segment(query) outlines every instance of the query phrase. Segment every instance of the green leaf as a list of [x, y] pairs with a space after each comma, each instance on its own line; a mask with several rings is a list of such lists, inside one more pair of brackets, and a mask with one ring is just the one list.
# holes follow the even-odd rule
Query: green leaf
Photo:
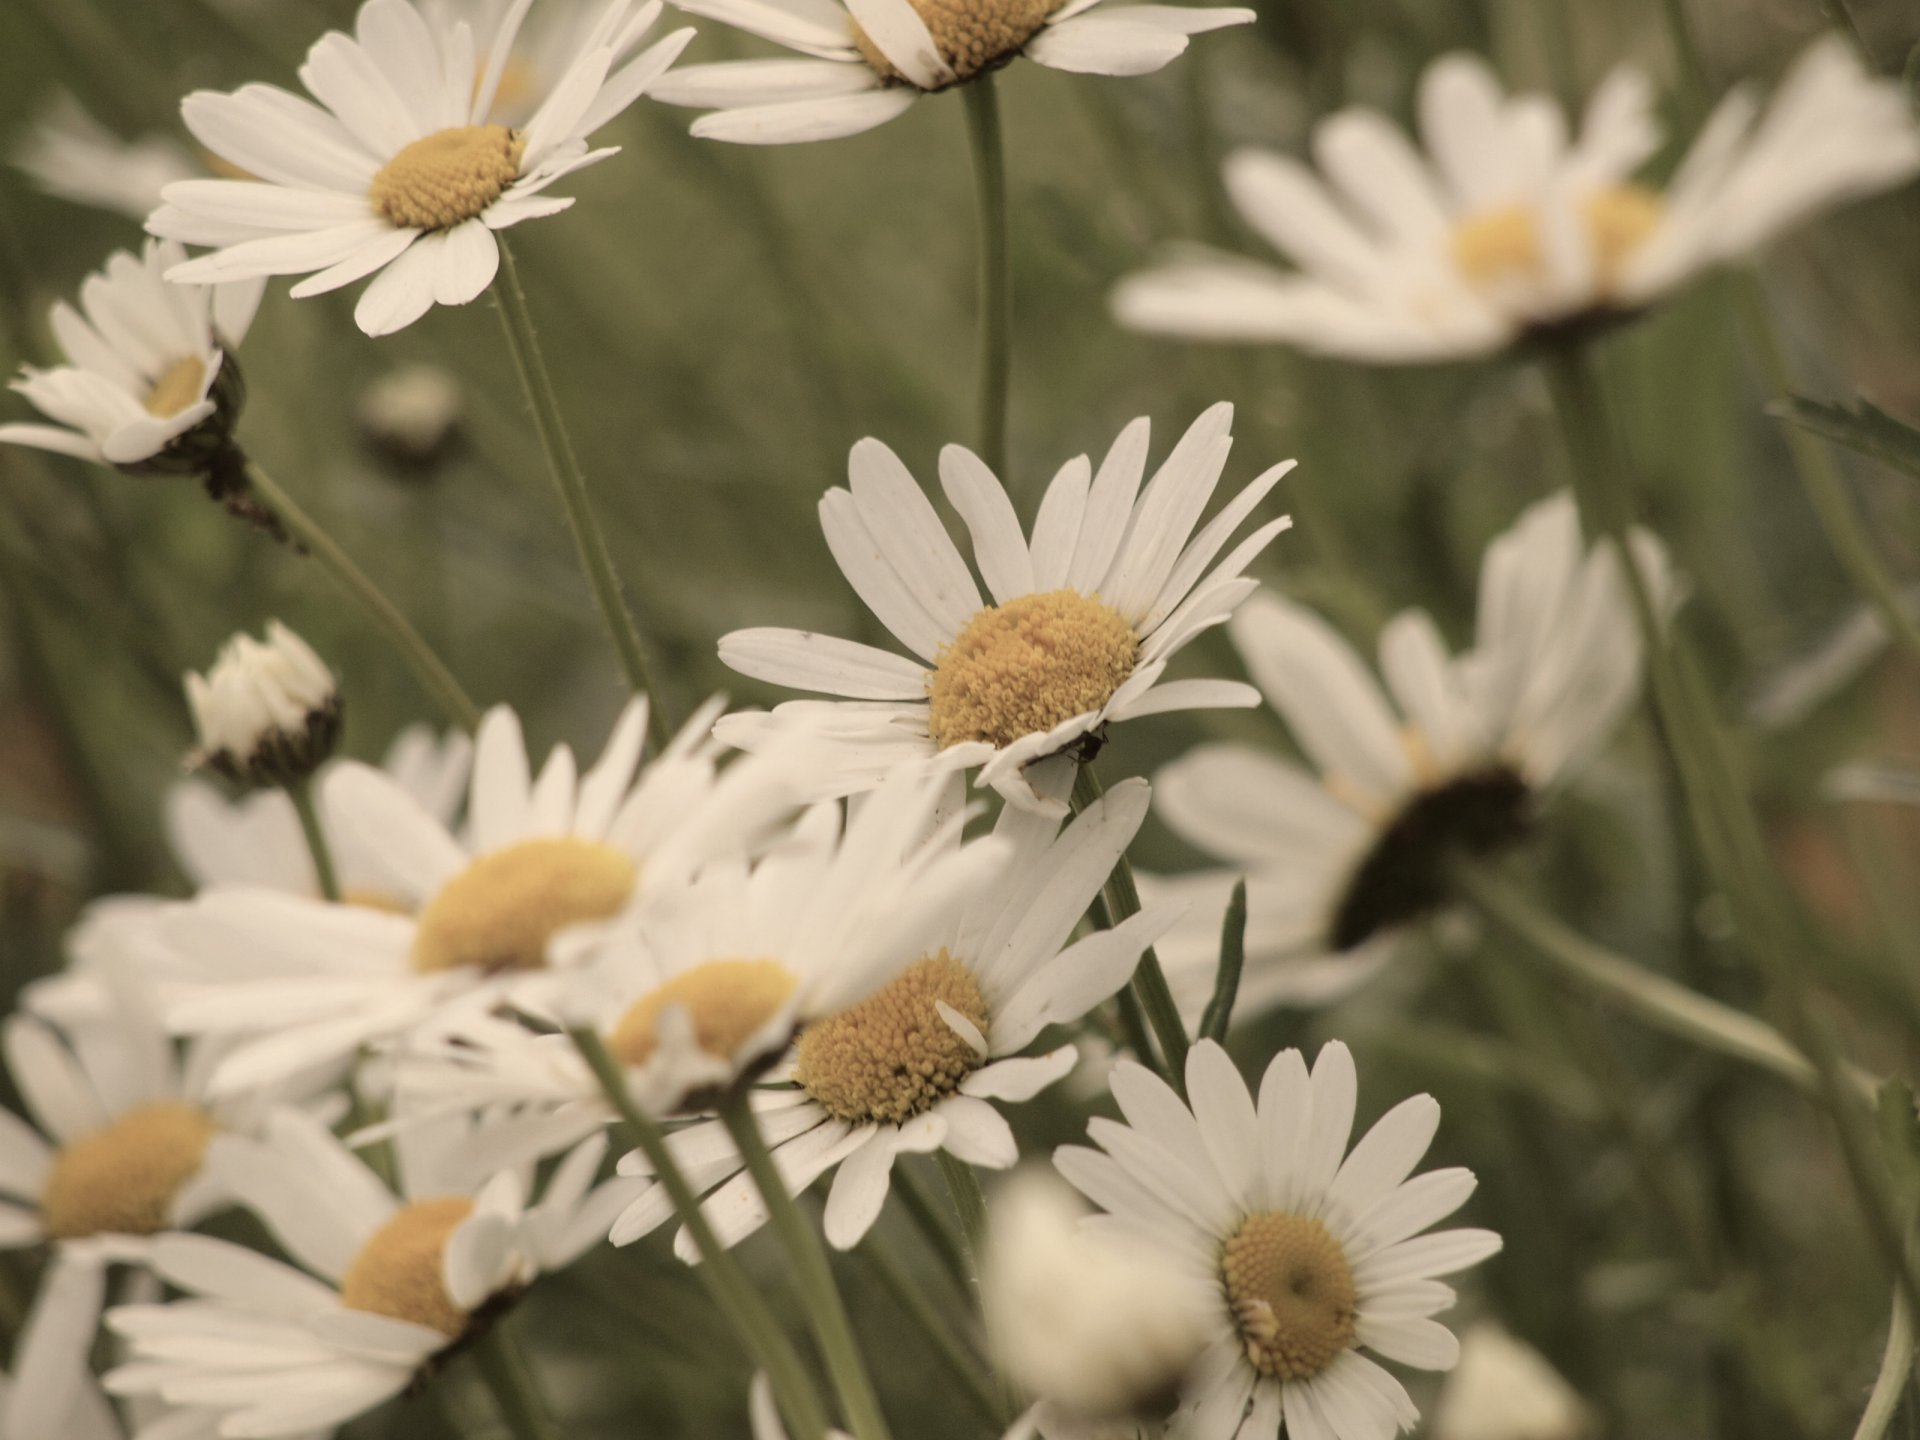
[[1247, 917], [1246, 884], [1244, 879], [1236, 882], [1224, 917], [1220, 960], [1213, 993], [1203, 1013], [1197, 1038], [1221, 1041], [1228, 1030], [1244, 962], [1244, 948]]
[[1862, 398], [1857, 410], [1796, 395], [1770, 404], [1767, 411], [1775, 417], [1881, 461], [1920, 479], [1920, 431], [1897, 420]]

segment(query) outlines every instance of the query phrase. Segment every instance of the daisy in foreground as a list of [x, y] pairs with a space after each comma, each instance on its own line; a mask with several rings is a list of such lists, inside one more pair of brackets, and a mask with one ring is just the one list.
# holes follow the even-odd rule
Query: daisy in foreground
[[792, 143], [837, 138], [869, 130], [906, 112], [920, 96], [972, 81], [1022, 56], [1057, 70], [1118, 76], [1151, 74], [1182, 54], [1194, 34], [1255, 21], [1252, 9], [1141, 4], [1098, 8], [1100, 0], [848, 0], [810, 0], [773, 6], [753, 0], [694, 0], [679, 7], [763, 37], [810, 58], [733, 61], [684, 67], [651, 89], [656, 100], [717, 111], [693, 124], [696, 136], [752, 144]]
[[227, 441], [244, 395], [232, 355], [252, 324], [264, 287], [258, 282], [184, 287], [168, 283], [162, 276], [185, 261], [185, 252], [175, 243], [149, 241], [141, 256], [119, 251], [82, 284], [79, 310], [63, 300], [53, 306], [49, 324], [69, 363], [49, 370], [28, 366], [12, 386], [54, 424], [0, 424], [0, 442], [24, 445], [144, 473], [198, 473]]
[[[864, 800], [843, 828], [839, 804], [818, 804], [755, 865], [725, 860], [709, 865], [680, 896], [657, 903], [597, 946], [597, 958], [572, 972], [558, 1006], [571, 1024], [593, 1028], [624, 1070], [633, 1102], [657, 1116], [719, 1104], [778, 1060], [801, 1027], [899, 988], [913, 958], [933, 952], [963, 917], [1006, 889], [1011, 846], [1003, 837], [961, 843], [964, 820], [947, 777], [901, 772]], [[481, 1015], [403, 1059], [397, 1082], [403, 1113], [493, 1105], [518, 1110], [537, 1149], [550, 1153], [613, 1118], [594, 1076], [565, 1035], [541, 1035]], [[651, 1229], [672, 1211], [663, 1191], [640, 1200], [614, 1230], [622, 1241]]]
[[1427, 157], [1417, 152], [1399, 128], [1377, 112], [1353, 108], [1322, 123], [1312, 141], [1322, 180], [1293, 158], [1247, 149], [1228, 158], [1227, 188], [1247, 222], [1299, 268], [1287, 273], [1238, 259], [1196, 260], [1128, 278], [1112, 300], [1120, 323], [1136, 329], [1208, 340], [1273, 341], [1376, 364], [1420, 362], [1493, 353], [1531, 332], [1602, 321], [1640, 311], [1712, 266], [1741, 257], [1819, 210], [1903, 183], [1920, 170], [1920, 136], [1897, 81], [1871, 78], [1845, 40], [1831, 35], [1810, 46], [1789, 73], [1764, 116], [1750, 89], [1735, 89], [1713, 112], [1663, 192], [1634, 177], [1663, 144], [1648, 80], [1636, 71], [1619, 69], [1595, 93], [1574, 140], [1556, 102], [1542, 95], [1505, 96], [1494, 72], [1477, 57], [1455, 54], [1434, 62], [1421, 82], [1418, 108]]
[[647, 702], [637, 699], [623, 713], [598, 764], [579, 777], [571, 750], [557, 746], [536, 777], [531, 773], [518, 719], [504, 706], [488, 712], [477, 735], [466, 828], [457, 835], [392, 777], [368, 766], [343, 761], [327, 772], [322, 793], [325, 812], [359, 851], [375, 882], [367, 894], [339, 904], [265, 888], [219, 887], [164, 912], [158, 935], [167, 952], [168, 1023], [180, 1033], [225, 1035], [236, 1042], [213, 1076], [215, 1090], [226, 1094], [446, 1020], [461, 1009], [484, 1009], [505, 999], [540, 1009], [552, 993], [547, 943], [569, 927], [611, 921], [643, 894], [672, 889], [714, 854], [736, 852], [794, 808], [795, 794], [779, 752], [719, 774], [707, 732], [715, 707], [696, 716], [660, 756], [640, 766]]
[[494, 232], [567, 209], [574, 201], [543, 193], [561, 178], [618, 152], [613, 148], [589, 149], [587, 138], [631, 105], [670, 65], [693, 34], [684, 28], [629, 59], [662, 10], [657, 0], [633, 10], [632, 0], [609, 0], [521, 129], [489, 121], [530, 0], [516, 0], [485, 35], [463, 22], [436, 28], [407, 0], [366, 0], [352, 36], [332, 31], [313, 46], [299, 75], [318, 106], [277, 87], [252, 83], [230, 94], [195, 92], [181, 106], [186, 126], [207, 150], [258, 180], [188, 180], [169, 185], [148, 226], [152, 233], [216, 250], [168, 272], [171, 279], [196, 283], [275, 275], [308, 275], [292, 292], [297, 298], [329, 292], [379, 272], [356, 306], [356, 322], [369, 335], [391, 334], [420, 318], [434, 304], [467, 304], [489, 288], [500, 261]]
[[[1475, 647], [1453, 657], [1426, 612], [1407, 610], [1388, 623], [1380, 637], [1380, 664], [1393, 704], [1349, 645], [1312, 611], [1270, 594], [1255, 597], [1233, 618], [1231, 636], [1255, 680], [1308, 756], [1307, 767], [1246, 746], [1219, 743], [1196, 748], [1155, 775], [1160, 816], [1184, 839], [1244, 871], [1248, 884], [1247, 960], [1240, 1002], [1250, 1008], [1327, 1002], [1375, 974], [1410, 928], [1447, 903], [1444, 865], [1451, 854], [1491, 854], [1524, 838], [1546, 793], [1574, 776], [1606, 742], [1639, 692], [1643, 647], [1612, 550], [1584, 546], [1573, 500], [1564, 493], [1532, 507], [1489, 546], [1481, 573]], [[1234, 873], [1160, 880], [1145, 892], [1193, 902], [1192, 923], [1160, 948], [1183, 1008], [1196, 1013], [1209, 994], [1218, 954], [1220, 919]], [[1638, 556], [1658, 595], [1672, 591], [1662, 550], [1641, 534]]]
[[[1160, 906], [1068, 945], [1072, 932], [1144, 819], [1150, 798], [1144, 781], [1124, 781], [1058, 833], [1054, 820], [1005, 806], [994, 834], [1009, 856], [1001, 883], [978, 891], [894, 955], [895, 977], [856, 1004], [820, 1016], [799, 1033], [790, 1062], [773, 1071], [768, 1081], [791, 1086], [756, 1091], [754, 1111], [794, 1194], [838, 1164], [823, 1218], [826, 1237], [837, 1249], [853, 1248], [885, 1206], [895, 1156], [944, 1150], [964, 1163], [1006, 1169], [1019, 1159], [1013, 1130], [988, 1101], [1026, 1101], [1070, 1072], [1078, 1056], [1071, 1043], [1034, 1057], [1021, 1054], [1049, 1024], [1071, 1024], [1127, 984], [1144, 950], [1177, 918], [1178, 911]], [[762, 1198], [718, 1121], [674, 1136], [699, 1188], [725, 1181], [706, 1203], [716, 1234], [729, 1245], [766, 1220]], [[612, 1231], [616, 1244], [631, 1240], [669, 1213], [662, 1195], [638, 1202]], [[622, 1161], [623, 1174], [647, 1174], [643, 1156]], [[678, 1249], [689, 1261], [698, 1253], [684, 1231]]]
[[1456, 1293], [1438, 1278], [1475, 1265], [1501, 1249], [1499, 1236], [1477, 1228], [1421, 1233], [1465, 1203], [1476, 1183], [1464, 1168], [1411, 1176], [1438, 1128], [1439, 1106], [1423, 1094], [1394, 1107], [1347, 1153], [1358, 1086], [1351, 1055], [1338, 1041], [1324, 1046], [1310, 1073], [1299, 1051], [1282, 1051], [1267, 1068], [1256, 1103], [1223, 1048], [1204, 1040], [1190, 1051], [1186, 1075], [1192, 1110], [1164, 1082], [1130, 1060], [1115, 1066], [1110, 1083], [1126, 1123], [1095, 1118], [1088, 1129], [1098, 1148], [1063, 1146], [1054, 1157], [1063, 1176], [1107, 1213], [1084, 1222], [1102, 1236], [1170, 1258], [1187, 1281], [1170, 1303], [1207, 1302], [1212, 1343], [1192, 1369], [1168, 1432], [1170, 1440], [1271, 1440], [1283, 1423], [1289, 1440], [1383, 1440], [1416, 1424], [1419, 1413], [1397, 1379], [1361, 1351], [1419, 1369], [1445, 1370], [1459, 1355], [1454, 1335], [1431, 1317], [1453, 1305]]
[[993, 602], [986, 603], [933, 507], [894, 452], [870, 437], [853, 446], [847, 489], [830, 490], [819, 505], [826, 541], [850, 585], [914, 658], [819, 634], [775, 627], [735, 631], [720, 640], [719, 657], [731, 668], [760, 680], [836, 695], [840, 700], [789, 702], [768, 715], [728, 716], [715, 730], [728, 743], [756, 750], [787, 721], [801, 722], [831, 743], [835, 783], [843, 794], [866, 788], [896, 763], [930, 757], [944, 770], [983, 766], [981, 778], [1017, 804], [1063, 814], [1060, 798], [1038, 793], [1022, 774], [1027, 765], [1064, 751], [1090, 756], [1111, 723], [1177, 710], [1258, 704], [1257, 692], [1238, 682], [1210, 678], [1161, 682], [1171, 657], [1202, 631], [1225, 620], [1258, 585], [1242, 572], [1290, 520], [1269, 520], [1214, 564], [1233, 533], [1295, 462], [1285, 462], [1262, 473], [1196, 533], [1195, 525], [1217, 486], [1231, 447], [1232, 406], [1221, 402], [1196, 419], [1142, 492], [1150, 425], [1143, 417], [1125, 427], [1096, 473], [1084, 455], [1063, 466], [1044, 495], [1029, 542], [999, 481], [971, 451], [950, 444], [939, 457], [943, 490], [969, 528], [974, 556]]
[[452, 1346], [477, 1337], [538, 1277], [569, 1264], [603, 1238], [619, 1183], [593, 1187], [605, 1140], [594, 1136], [563, 1159], [531, 1207], [524, 1177], [509, 1171], [478, 1181], [470, 1156], [472, 1133], [463, 1121], [408, 1130], [397, 1143], [401, 1182], [397, 1195], [322, 1126], [292, 1111], [277, 1113], [260, 1142], [218, 1141], [212, 1162], [232, 1191], [260, 1218], [298, 1267], [210, 1236], [173, 1236], [154, 1247], [154, 1269], [187, 1298], [171, 1304], [119, 1306], [107, 1322], [130, 1346], [130, 1361], [106, 1377], [110, 1392], [223, 1411], [220, 1433], [269, 1440], [340, 1425], [400, 1393]]

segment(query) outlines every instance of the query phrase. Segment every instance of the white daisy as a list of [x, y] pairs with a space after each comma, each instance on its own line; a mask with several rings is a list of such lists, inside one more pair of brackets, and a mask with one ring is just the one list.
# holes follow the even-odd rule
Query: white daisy
[[1430, 65], [1420, 87], [1418, 107], [1425, 157], [1389, 119], [1372, 110], [1350, 109], [1322, 123], [1312, 140], [1322, 179], [1294, 159], [1251, 149], [1231, 156], [1224, 171], [1229, 192], [1248, 223], [1299, 267], [1290, 273], [1235, 259], [1201, 259], [1130, 277], [1114, 293], [1114, 313], [1131, 328], [1203, 339], [1280, 342], [1370, 363], [1418, 362], [1493, 353], [1532, 331], [1603, 321], [1640, 310], [1710, 267], [1738, 258], [1819, 210], [1902, 183], [1920, 171], [1920, 136], [1897, 81], [1869, 77], [1847, 41], [1831, 35], [1811, 45], [1788, 74], [1764, 116], [1750, 89], [1735, 90], [1716, 108], [1663, 192], [1634, 178], [1663, 144], [1648, 80], [1637, 71], [1618, 69], [1595, 92], [1575, 140], [1558, 103], [1543, 95], [1505, 96], [1495, 72], [1475, 56], [1452, 54]]
[[101, 124], [72, 95], [60, 93], [37, 115], [11, 158], [45, 192], [76, 203], [144, 221], [158, 203], [164, 185], [203, 173], [188, 150], [174, 139], [155, 134], [125, 141]]
[[[834, 1164], [839, 1166], [825, 1209], [825, 1236], [836, 1248], [850, 1249], [867, 1233], [886, 1202], [895, 1156], [943, 1150], [968, 1164], [1003, 1170], [1019, 1159], [1014, 1134], [990, 1101], [1026, 1101], [1070, 1071], [1078, 1053], [1070, 1043], [1035, 1057], [1021, 1054], [1048, 1025], [1073, 1023], [1126, 984], [1144, 951], [1178, 915], [1162, 906], [1068, 945], [1070, 935], [1144, 819], [1150, 797], [1144, 781], [1122, 782], [1059, 833], [1054, 821], [1014, 807], [1003, 808], [995, 833], [1010, 855], [1004, 882], [979, 891], [892, 955], [895, 978], [854, 1005], [816, 1020], [800, 1032], [791, 1059], [768, 1077], [791, 1086], [762, 1090], [753, 1098], [758, 1119], [790, 1188], [798, 1194]], [[730, 1245], [766, 1219], [763, 1201], [719, 1121], [674, 1136], [696, 1188], [719, 1187], [705, 1205], [717, 1236]], [[622, 1244], [666, 1217], [666, 1201], [657, 1193], [634, 1207], [613, 1233]], [[622, 1173], [647, 1174], [643, 1156], [622, 1161]], [[684, 1231], [677, 1248], [690, 1261], [697, 1252]]]
[[408, 0], [366, 0], [352, 36], [332, 31], [313, 46], [299, 75], [319, 106], [276, 87], [254, 83], [229, 94], [196, 91], [182, 103], [186, 126], [209, 151], [260, 179], [183, 181], [169, 186], [148, 227], [156, 234], [216, 250], [168, 272], [175, 280], [199, 282], [274, 275], [309, 275], [291, 291], [297, 298], [324, 293], [380, 272], [358, 302], [355, 320], [368, 335], [391, 334], [420, 318], [434, 304], [468, 304], [490, 286], [498, 266], [497, 230], [564, 210], [574, 202], [542, 193], [560, 178], [618, 152], [614, 148], [588, 149], [588, 137], [631, 105], [677, 56], [693, 32], [681, 29], [628, 60], [662, 10], [655, 0], [632, 12], [632, 0], [610, 0], [522, 129], [489, 120], [529, 0], [515, 0], [490, 33], [480, 37], [464, 21], [437, 31]]
[[[998, 886], [1013, 851], [1006, 838], [961, 843], [965, 814], [954, 804], [946, 778], [902, 771], [870, 795], [842, 828], [839, 804], [817, 805], [755, 865], [726, 859], [712, 863], [678, 896], [665, 898], [595, 944], [595, 960], [573, 973], [556, 1006], [571, 1024], [593, 1027], [624, 1068], [634, 1102], [657, 1116], [720, 1101], [739, 1082], [765, 1071], [804, 1025], [853, 1006], [887, 987]], [[527, 1114], [540, 1150], [556, 1149], [612, 1118], [595, 1077], [565, 1035], [537, 1035], [501, 1021], [476, 1016], [449, 1030], [436, 1046], [404, 1056], [397, 1081], [402, 1108], [430, 1114], [438, 1107], [511, 1106]], [[624, 1217], [614, 1233], [624, 1243], [667, 1216], [656, 1194]]]
[[1039, 796], [1022, 775], [1024, 766], [1064, 750], [1091, 754], [1110, 723], [1176, 710], [1257, 704], [1258, 695], [1242, 683], [1215, 679], [1161, 680], [1172, 656], [1200, 632], [1223, 621], [1257, 585], [1241, 573], [1290, 520], [1268, 521], [1208, 570], [1235, 530], [1294, 462], [1265, 471], [1195, 533], [1231, 450], [1232, 406], [1221, 402], [1201, 414], [1141, 492], [1149, 438], [1148, 420], [1138, 418], [1124, 429], [1096, 473], [1084, 455], [1063, 466], [1045, 493], [1028, 542], [1002, 484], [971, 451], [949, 444], [939, 457], [942, 488], [969, 528], [974, 556], [993, 602], [984, 606], [971, 574], [930, 503], [896, 455], [877, 439], [862, 439], [850, 452], [849, 488], [829, 490], [819, 508], [827, 543], [848, 581], [873, 613], [917, 659], [811, 632], [772, 628], [736, 631], [719, 642], [722, 662], [754, 678], [845, 698], [787, 703], [768, 716], [728, 716], [715, 732], [730, 744], [757, 749], [781, 720], [805, 722], [830, 742], [839, 757], [834, 769], [843, 792], [863, 788], [897, 762], [931, 757], [940, 768], [983, 767], [981, 778], [1015, 802], [1061, 814], [1062, 802]]
[[505, 706], [489, 712], [478, 731], [466, 831], [458, 836], [386, 774], [348, 761], [328, 771], [322, 790], [328, 813], [374, 871], [373, 893], [397, 904], [334, 903], [262, 888], [220, 887], [167, 911], [159, 934], [167, 949], [168, 1021], [179, 1033], [228, 1035], [236, 1044], [215, 1072], [214, 1085], [224, 1094], [442, 1022], [461, 1009], [482, 1010], [506, 999], [541, 1009], [552, 991], [547, 942], [571, 926], [611, 921], [644, 895], [670, 890], [713, 854], [734, 852], [792, 809], [798, 796], [778, 754], [719, 773], [708, 733], [714, 706], [694, 718], [659, 757], [640, 767], [647, 703], [636, 699], [623, 713], [598, 764], [578, 779], [572, 751], [557, 746], [536, 777], [531, 774], [518, 720]]
[[217, 1141], [213, 1162], [228, 1187], [258, 1215], [299, 1268], [209, 1236], [173, 1236], [153, 1247], [154, 1269], [188, 1298], [171, 1304], [121, 1306], [108, 1313], [108, 1323], [130, 1346], [131, 1359], [106, 1377], [109, 1391], [222, 1411], [221, 1432], [266, 1440], [344, 1423], [402, 1392], [449, 1347], [476, 1334], [537, 1277], [571, 1263], [604, 1236], [610, 1211], [623, 1197], [621, 1185], [592, 1186], [606, 1143], [596, 1135], [567, 1155], [548, 1181], [538, 1205], [527, 1205], [527, 1177], [507, 1170], [479, 1182], [472, 1159], [473, 1130], [457, 1120], [407, 1131], [397, 1142], [401, 1191], [397, 1195], [322, 1126], [292, 1111], [275, 1115], [260, 1142]]
[[[486, 120], [515, 127], [524, 127], [545, 95], [556, 88], [598, 24], [605, 0], [538, 0], [516, 32]], [[464, 21], [478, 38], [496, 35], [515, 0], [418, 0], [421, 12], [443, 37], [450, 38], [455, 27]]]
[[[1565, 493], [1533, 506], [1489, 546], [1481, 575], [1475, 646], [1454, 657], [1425, 611], [1403, 611], [1381, 632], [1380, 665], [1392, 702], [1351, 647], [1312, 611], [1273, 595], [1256, 596], [1234, 618], [1230, 633], [1249, 670], [1308, 758], [1306, 766], [1240, 744], [1201, 745], [1154, 778], [1159, 814], [1184, 839], [1244, 870], [1248, 884], [1247, 962], [1240, 1000], [1246, 1008], [1327, 1002], [1373, 975], [1411, 924], [1430, 916], [1448, 898], [1442, 866], [1450, 853], [1489, 853], [1524, 838], [1543, 795], [1578, 771], [1609, 738], [1636, 696], [1641, 676], [1642, 642], [1610, 547], [1585, 548], [1574, 503]], [[1211, 987], [1230, 872], [1149, 884], [1146, 893], [1193, 901], [1192, 924], [1159, 949], [1186, 1010], [1197, 1013]], [[1660, 594], [1669, 589], [1664, 554], [1650, 536], [1637, 536], [1641, 564]]]
[[1255, 21], [1252, 9], [1155, 4], [1118, 5], [1097, 10], [1100, 0], [841, 0], [795, 0], [773, 5], [760, 0], [676, 0], [682, 10], [728, 23], [811, 58], [719, 62], [684, 67], [652, 89], [654, 99], [714, 111], [691, 127], [696, 136], [752, 144], [793, 143], [837, 138], [869, 130], [904, 113], [919, 97], [981, 77], [1021, 56], [1058, 70], [1129, 77], [1157, 71], [1184, 52], [1193, 34]]
[[1436, 1132], [1441, 1112], [1431, 1096], [1415, 1096], [1392, 1109], [1347, 1153], [1358, 1088], [1351, 1055], [1338, 1041], [1324, 1046], [1310, 1074], [1299, 1051], [1282, 1051], [1267, 1069], [1256, 1103], [1223, 1048], [1204, 1040], [1190, 1051], [1186, 1074], [1191, 1110], [1166, 1083], [1132, 1061], [1115, 1066], [1111, 1083], [1126, 1123], [1095, 1118], [1088, 1131], [1100, 1150], [1069, 1145], [1055, 1152], [1060, 1172], [1107, 1213], [1086, 1222], [1098, 1235], [1164, 1255], [1182, 1267], [1185, 1283], [1169, 1302], [1208, 1301], [1213, 1339], [1190, 1375], [1168, 1440], [1271, 1440], [1284, 1422], [1287, 1440], [1384, 1440], [1415, 1425], [1419, 1413], [1398, 1381], [1361, 1351], [1419, 1369], [1447, 1369], [1457, 1358], [1457, 1341], [1433, 1316], [1454, 1304], [1455, 1292], [1436, 1278], [1470, 1267], [1500, 1250], [1499, 1236], [1474, 1228], [1420, 1233], [1464, 1204], [1476, 1184], [1470, 1171], [1447, 1168], [1408, 1179]]
[[11, 386], [55, 424], [0, 424], [0, 440], [139, 471], [196, 473], [204, 469], [212, 451], [223, 447], [241, 404], [243, 389], [231, 354], [249, 330], [263, 290], [258, 281], [198, 286], [169, 285], [162, 275], [186, 259], [177, 243], [148, 241], [141, 258], [120, 250], [82, 284], [79, 311], [63, 299], [51, 310], [50, 327], [70, 363], [50, 369], [27, 366]]
[[223, 645], [213, 666], [204, 674], [187, 672], [183, 685], [200, 743], [189, 765], [207, 767], [240, 784], [277, 787], [307, 779], [330, 756], [339, 735], [341, 700], [336, 679], [314, 649], [278, 620], [268, 622], [264, 643], [240, 632]]

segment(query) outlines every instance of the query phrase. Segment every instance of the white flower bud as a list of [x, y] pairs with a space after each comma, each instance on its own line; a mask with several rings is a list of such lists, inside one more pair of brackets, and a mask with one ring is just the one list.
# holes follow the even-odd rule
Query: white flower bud
[[1447, 1379], [1433, 1417], [1432, 1440], [1582, 1440], [1593, 1433], [1589, 1413], [1579, 1396], [1538, 1352], [1497, 1325], [1482, 1322], [1462, 1334], [1459, 1361]]
[[1039, 1430], [1047, 1436], [1102, 1433], [1109, 1422], [1131, 1434], [1134, 1422], [1162, 1419], [1172, 1410], [1183, 1380], [1208, 1339], [1205, 1300], [1190, 1279], [1156, 1253], [1081, 1225], [1087, 1212], [1075, 1194], [1047, 1172], [1035, 1170], [1015, 1176], [994, 1197], [993, 1225], [982, 1277], [983, 1306], [998, 1365], [1038, 1401]]
[[427, 470], [444, 458], [457, 438], [464, 414], [464, 396], [456, 379], [440, 366], [416, 364], [393, 369], [368, 386], [361, 396], [357, 408], [358, 421], [370, 443], [399, 466], [414, 470]]
[[285, 785], [308, 777], [331, 754], [341, 723], [341, 702], [333, 675], [310, 647], [279, 621], [268, 624], [265, 643], [241, 633], [229, 640], [206, 675], [187, 673], [183, 682], [200, 741], [191, 763], [208, 766], [235, 782], [258, 786]]

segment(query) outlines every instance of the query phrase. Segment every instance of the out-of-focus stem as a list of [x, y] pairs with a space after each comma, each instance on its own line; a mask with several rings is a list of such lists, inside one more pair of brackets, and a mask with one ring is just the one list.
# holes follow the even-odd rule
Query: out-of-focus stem
[[1006, 434], [1011, 365], [1011, 329], [1012, 311], [1004, 144], [995, 78], [984, 73], [963, 87], [977, 198], [978, 230], [978, 324], [979, 344], [976, 436], [981, 459], [1006, 483]]
[[493, 1397], [504, 1421], [516, 1440], [558, 1440], [559, 1433], [553, 1423], [526, 1358], [501, 1323], [495, 1323], [474, 1344], [474, 1358], [479, 1371]]
[[322, 898], [337, 903], [341, 898], [341, 892], [329, 844], [322, 827], [313, 791], [313, 779], [309, 777], [286, 785], [286, 792], [296, 811], [307, 847], [313, 862]]

